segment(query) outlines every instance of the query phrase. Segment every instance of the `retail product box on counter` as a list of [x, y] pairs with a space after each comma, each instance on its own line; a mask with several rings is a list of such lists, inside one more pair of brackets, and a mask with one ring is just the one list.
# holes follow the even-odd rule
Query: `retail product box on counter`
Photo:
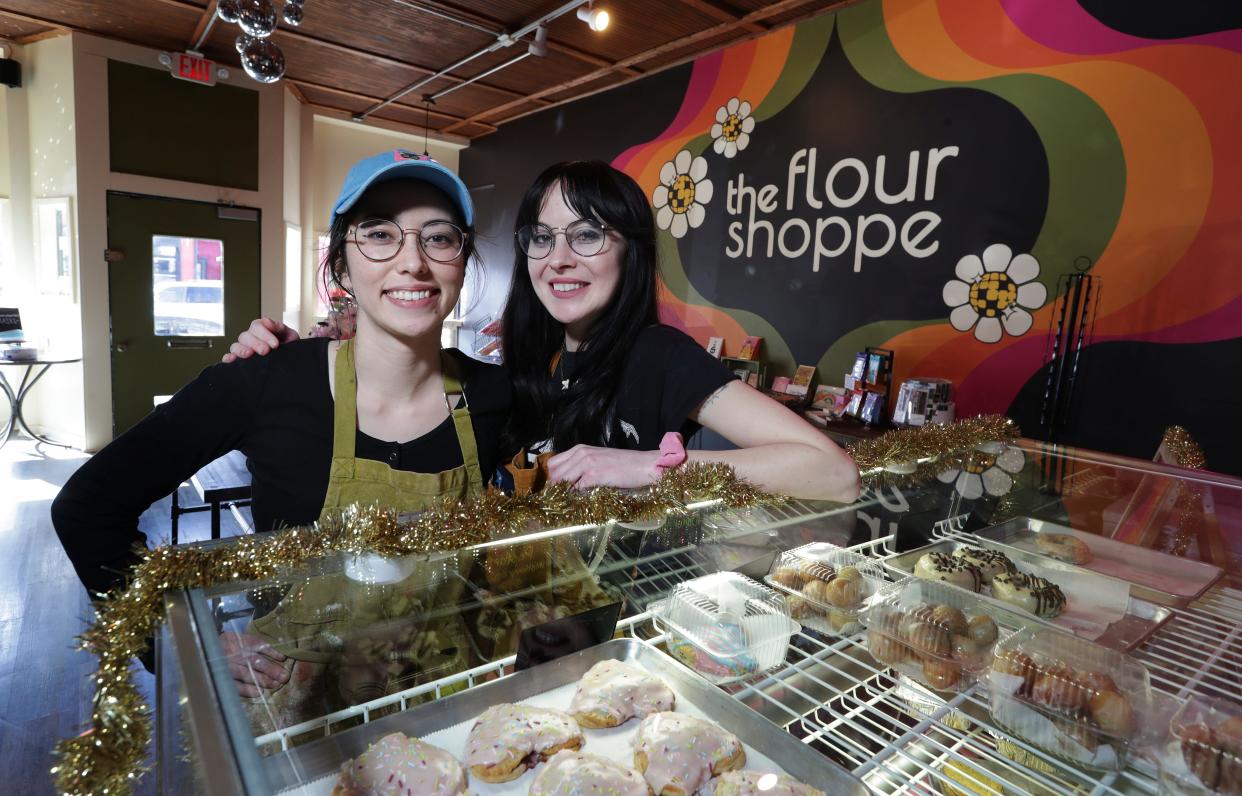
[[1229, 700], [1192, 694], [1172, 718], [1169, 729], [1171, 738], [1157, 752], [1162, 793], [1196, 796], [1242, 793], [1242, 705]]
[[1058, 631], [1025, 629], [998, 641], [987, 677], [991, 717], [1000, 728], [1054, 756], [1087, 768], [1108, 771], [1122, 771], [1132, 752], [1153, 741], [1151, 722], [1155, 713], [1149, 673], [1145, 667], [1125, 654]]
[[739, 573], [725, 571], [696, 578], [676, 585], [665, 599], [654, 602], [649, 606], [657, 625], [668, 631], [667, 647], [671, 655], [712, 682], [725, 684], [749, 678], [783, 664], [791, 636], [800, 628], [791, 618], [785, 596]]
[[947, 584], [911, 577], [885, 587], [873, 597], [860, 617], [867, 630], [867, 646], [873, 657], [923, 685], [939, 691], [961, 691], [970, 687], [986, 668], [998, 639], [1010, 631], [1002, 630], [999, 612], [975, 594]]
[[879, 564], [860, 555], [827, 543], [810, 543], [780, 554], [764, 581], [771, 586], [789, 595], [790, 615], [804, 626], [823, 633], [848, 635], [860, 631], [859, 612], [869, 597], [883, 587], [887, 581]]

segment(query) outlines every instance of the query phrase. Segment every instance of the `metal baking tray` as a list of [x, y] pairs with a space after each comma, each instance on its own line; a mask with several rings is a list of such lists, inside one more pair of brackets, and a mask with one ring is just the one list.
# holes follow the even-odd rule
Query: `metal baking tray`
[[849, 796], [866, 796], [870, 792], [858, 778], [807, 746], [753, 710], [691, 672], [655, 648], [636, 639], [616, 639], [588, 649], [353, 728], [264, 759], [265, 774], [275, 793], [338, 772], [343, 761], [361, 755], [371, 743], [390, 733], [399, 732], [421, 737], [469, 720], [496, 704], [521, 701], [579, 680], [595, 664], [608, 659], [622, 660], [649, 670], [664, 680], [681, 699], [691, 704], [737, 736], [744, 743], [763, 753], [791, 776], [827, 793]]
[[1222, 568], [1206, 563], [1182, 558], [1035, 518], [1015, 517], [1003, 523], [979, 531], [979, 536], [995, 542], [1002, 551], [1016, 550], [1050, 558], [1038, 550], [1036, 539], [1040, 533], [1058, 533], [1076, 536], [1091, 548], [1093, 560], [1077, 567], [1130, 582], [1132, 596], [1154, 603], [1176, 607], [1185, 607], [1199, 598], [1223, 576]]
[[[951, 553], [970, 544], [1002, 552], [1027, 571], [1051, 570], [1082, 573], [1087, 571], [1077, 566], [981, 538], [969, 540], [949, 539], [894, 556], [884, 561], [885, 566], [903, 576], [911, 575], [919, 558], [928, 552]], [[1109, 626], [1103, 634], [1093, 640], [1098, 644], [1122, 651], [1130, 651], [1141, 644], [1172, 616], [1171, 609], [1136, 597], [1131, 593], [1126, 615]], [[1005, 610], [1018, 619], [1019, 625], [1051, 627], [1066, 632], [1071, 632], [1068, 628], [1021, 611], [1010, 604], [981, 593], [981, 598]], [[1121, 580], [1092, 571], [1091, 576]]]

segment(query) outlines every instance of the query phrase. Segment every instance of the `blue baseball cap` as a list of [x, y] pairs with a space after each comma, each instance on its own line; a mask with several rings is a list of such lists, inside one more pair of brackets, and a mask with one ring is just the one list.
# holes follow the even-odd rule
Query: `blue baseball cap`
[[443, 191], [455, 204], [467, 226], [472, 226], [474, 219], [473, 203], [466, 186], [456, 174], [429, 156], [400, 149], [377, 154], [359, 161], [348, 172], [332, 211], [332, 220], [348, 211], [369, 187], [393, 179], [411, 179], [424, 181]]

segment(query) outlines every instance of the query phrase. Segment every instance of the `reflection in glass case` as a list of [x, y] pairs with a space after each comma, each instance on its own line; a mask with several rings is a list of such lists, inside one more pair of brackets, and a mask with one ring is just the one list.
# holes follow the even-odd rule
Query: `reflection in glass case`
[[[619, 606], [616, 632], [667, 657], [665, 628], [647, 610], [682, 583], [720, 571], [763, 582], [784, 552], [809, 544], [836, 545], [868, 560], [891, 583], [910, 576], [928, 552], [988, 549], [1025, 574], [1046, 579], [1068, 595], [1060, 615], [1038, 616], [981, 583], [977, 596], [1001, 634], [1055, 632], [1075, 635], [1138, 661], [1151, 673], [1154, 710], [1173, 712], [1188, 693], [1227, 698], [1240, 676], [1242, 595], [1231, 586], [1239, 573], [1237, 532], [1242, 480], [1022, 440], [1011, 446], [985, 447], [966, 466], [922, 483], [871, 488], [852, 506], [797, 501], [740, 512], [709, 507], [659, 524], [536, 530], [528, 536], [449, 553], [396, 560], [342, 555], [249, 587], [169, 592], [167, 622], [160, 639], [159, 774], [162, 792], [251, 793], [330, 793], [340, 766], [394, 728], [419, 726], [428, 711], [457, 709], [456, 697], [486, 686], [504, 694], [522, 632], [606, 606]], [[780, 663], [722, 686], [720, 692], [759, 712], [767, 722], [882, 794], [932, 789], [948, 782], [996, 782], [995, 792], [1154, 793], [1156, 773], [1136, 754], [1127, 768], [1106, 778], [1011, 735], [991, 717], [986, 676], [942, 693], [871, 656], [863, 627], [831, 633], [800, 622]], [[747, 610], [718, 604], [719, 627], [745, 639]], [[702, 657], [688, 655], [671, 664], [693, 674]], [[791, 573], [803, 590], [814, 575]], [[853, 576], [833, 570], [823, 581]]]

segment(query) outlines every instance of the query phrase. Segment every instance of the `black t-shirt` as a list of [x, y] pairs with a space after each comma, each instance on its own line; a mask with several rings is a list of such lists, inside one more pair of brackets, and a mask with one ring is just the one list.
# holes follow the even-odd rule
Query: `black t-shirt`
[[[117, 585], [134, 560], [130, 547], [143, 543], [137, 520], [149, 505], [167, 495], [207, 463], [235, 449], [245, 453], [252, 476], [252, 516], [257, 532], [317, 521], [326, 495], [332, 453], [334, 405], [328, 382], [328, 340], [320, 338], [283, 345], [270, 355], [209, 367], [168, 401], [81, 466], [62, 490], [52, 506], [53, 524], [80, 578], [92, 593]], [[480, 363], [453, 349], [468, 405], [485, 483], [497, 466], [500, 434], [509, 412], [512, 395], [507, 373], [497, 366]], [[410, 472], [438, 472], [462, 465], [462, 456], [451, 417], [420, 438], [402, 443], [380, 441], [357, 430], [355, 455]]]
[[[666, 432], [679, 431], [687, 441], [701, 427], [688, 417], [711, 395], [736, 377], [691, 337], [672, 327], [658, 324], [645, 328], [638, 336], [626, 362], [624, 373], [612, 412], [604, 420], [604, 436], [608, 447], [633, 450], [656, 450]], [[577, 358], [575, 353], [566, 351], [551, 378], [559, 391], [573, 378]]]

